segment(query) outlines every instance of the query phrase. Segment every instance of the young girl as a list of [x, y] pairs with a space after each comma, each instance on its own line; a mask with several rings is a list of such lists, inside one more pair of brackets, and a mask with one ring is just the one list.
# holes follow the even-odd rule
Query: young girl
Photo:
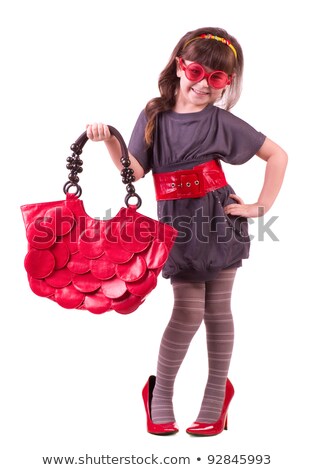
[[[233, 347], [234, 331], [230, 304], [232, 288], [236, 270], [249, 255], [249, 241], [246, 218], [262, 216], [271, 208], [281, 187], [287, 162], [287, 155], [277, 144], [228, 111], [235, 105], [240, 96], [243, 70], [243, 52], [237, 40], [222, 29], [208, 27], [189, 32], [180, 39], [159, 79], [160, 96], [149, 101], [137, 120], [129, 145], [131, 165], [136, 180], [152, 170], [158, 204], [158, 219], [174, 226], [179, 232], [162, 275], [171, 280], [174, 293], [174, 304], [172, 314], [161, 341], [156, 376], [151, 376], [143, 390], [148, 432], [155, 434], [171, 434], [178, 431], [172, 404], [174, 381], [194, 335], [203, 320], [206, 328], [209, 373], [200, 410], [195, 422], [187, 429], [188, 433], [198, 435], [215, 435], [227, 428], [227, 411], [234, 392], [233, 386], [227, 377]], [[246, 205], [226, 182], [220, 161], [232, 164], [243, 164], [255, 155], [266, 161], [265, 181], [256, 202]], [[87, 125], [87, 135], [91, 140], [104, 141], [116, 166], [121, 169], [119, 143], [103, 123]]]

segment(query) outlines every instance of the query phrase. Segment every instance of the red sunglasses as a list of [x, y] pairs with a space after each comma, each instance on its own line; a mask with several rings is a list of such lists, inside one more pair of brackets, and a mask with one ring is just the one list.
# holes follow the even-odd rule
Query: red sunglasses
[[232, 76], [228, 76], [228, 74], [223, 71], [218, 70], [208, 73], [206, 71], [202, 65], [198, 63], [192, 63], [187, 66], [184, 63], [183, 59], [179, 57], [179, 62], [180, 66], [185, 73], [186, 77], [189, 81], [199, 82], [205, 78], [207, 79], [208, 85], [216, 89], [222, 89], [227, 85], [231, 84], [232, 80]]

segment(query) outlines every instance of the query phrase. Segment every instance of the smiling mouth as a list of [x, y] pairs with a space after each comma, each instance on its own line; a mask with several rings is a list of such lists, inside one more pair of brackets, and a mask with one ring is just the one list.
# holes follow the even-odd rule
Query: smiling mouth
[[192, 87], [191, 88], [193, 91], [194, 92], [198, 95], [202, 96], [206, 96], [210, 94], [210, 92], [206, 92], [196, 89]]

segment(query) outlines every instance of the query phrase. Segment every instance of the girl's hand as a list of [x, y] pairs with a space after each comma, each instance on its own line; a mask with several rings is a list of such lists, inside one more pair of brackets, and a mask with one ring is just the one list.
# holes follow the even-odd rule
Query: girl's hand
[[111, 135], [108, 126], [102, 123], [95, 123], [93, 124], [87, 124], [86, 127], [87, 136], [90, 140], [95, 141], [109, 141], [112, 136]]
[[224, 207], [224, 213], [234, 216], [239, 216], [248, 218], [251, 217], [259, 217], [263, 215], [265, 211], [263, 206], [259, 205], [258, 203], [250, 204], [245, 204], [243, 200], [238, 196], [232, 193], [229, 197], [235, 200], [237, 203], [233, 204], [229, 204]]

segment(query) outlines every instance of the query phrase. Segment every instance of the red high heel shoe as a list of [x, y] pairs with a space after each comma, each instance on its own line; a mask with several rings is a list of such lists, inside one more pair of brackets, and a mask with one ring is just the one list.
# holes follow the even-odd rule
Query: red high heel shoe
[[187, 433], [200, 436], [210, 436], [215, 435], [221, 433], [225, 429], [226, 431], [228, 427], [227, 424], [227, 414], [229, 405], [234, 394], [234, 390], [233, 386], [227, 378], [226, 387], [226, 391], [222, 409], [221, 414], [219, 418], [216, 422], [212, 423], [207, 423], [195, 422], [188, 428], [186, 430]]
[[152, 421], [151, 416], [151, 405], [153, 390], [155, 385], [156, 377], [154, 376], [150, 376], [146, 384], [143, 389], [142, 394], [143, 399], [147, 418], [147, 431], [152, 434], [161, 435], [168, 435], [173, 434], [178, 432], [178, 428], [176, 422], [163, 423], [159, 424]]

